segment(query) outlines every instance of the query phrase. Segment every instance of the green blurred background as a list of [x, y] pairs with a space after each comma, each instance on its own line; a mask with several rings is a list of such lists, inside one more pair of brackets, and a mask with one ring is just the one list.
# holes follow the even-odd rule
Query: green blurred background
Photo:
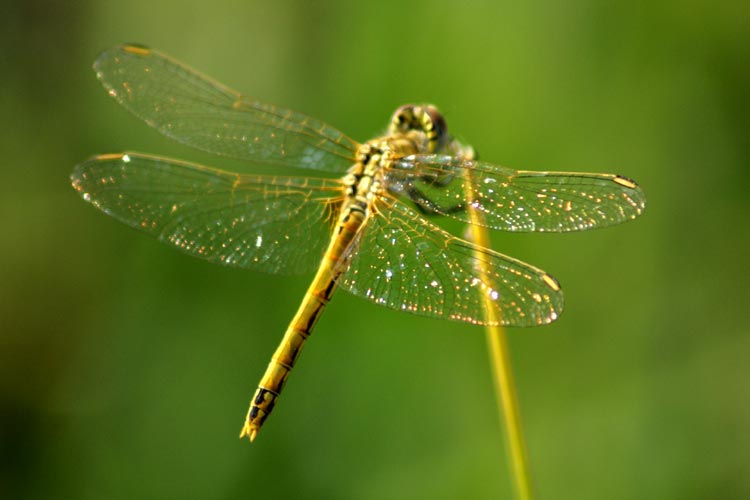
[[68, 184], [73, 165], [96, 153], [140, 150], [236, 169], [248, 167], [214, 159], [166, 140], [107, 97], [90, 68], [98, 53], [123, 41], [140, 42], [162, 50], [237, 89], [321, 119], [361, 141], [382, 131], [394, 107], [409, 102], [434, 102], [445, 112], [451, 130], [491, 161], [517, 168], [615, 172], [639, 180], [650, 200], [645, 216], [633, 223], [597, 232], [563, 235], [493, 235], [494, 248], [545, 268], [563, 282], [567, 311], [553, 326], [509, 332], [535, 485], [541, 499], [659, 499], [750, 498], [750, 423], [748, 295], [748, 171], [750, 156], [750, 7], [743, 1], [402, 2], [181, 1], [75, 2], [30, 0], [0, 6], [1, 71], [0, 270], [0, 497], [10, 499], [233, 499], [248, 498], [385, 499], [511, 498], [511, 490], [482, 329], [402, 314], [338, 293], [322, 318], [274, 414], [254, 445], [236, 440], [251, 394], [311, 277], [278, 277], [227, 269], [190, 258], [113, 221], [82, 201]]

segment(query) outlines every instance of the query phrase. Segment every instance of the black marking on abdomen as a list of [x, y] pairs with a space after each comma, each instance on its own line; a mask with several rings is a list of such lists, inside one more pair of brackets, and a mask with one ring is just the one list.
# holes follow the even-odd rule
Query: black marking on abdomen
[[[323, 309], [326, 304], [326, 302], [321, 301], [319, 305], [310, 316], [310, 317], [306, 326], [306, 332], [304, 332], [305, 338], [309, 337], [311, 331]], [[326, 300], [328, 300], [333, 292], [334, 289], [329, 282], [329, 284], [325, 291], [326, 295]]]
[[276, 392], [269, 389], [263, 387], [259, 387], [259, 389], [254, 401], [254, 405], [262, 405], [266, 401], [265, 398], [266, 392], [272, 395], [271, 401], [280, 395]]

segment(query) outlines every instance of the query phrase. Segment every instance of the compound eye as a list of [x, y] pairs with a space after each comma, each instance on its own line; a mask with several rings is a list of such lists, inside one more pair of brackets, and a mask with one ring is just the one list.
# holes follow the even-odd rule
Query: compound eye
[[415, 105], [403, 105], [394, 112], [391, 119], [391, 132], [393, 133], [397, 132], [404, 133], [413, 128], [414, 124], [414, 114]]
[[[447, 124], [442, 114], [433, 105], [427, 105], [422, 108], [426, 118], [424, 128], [428, 135], [430, 143], [430, 149], [432, 153], [438, 151], [446, 144], [448, 137]], [[430, 123], [426, 123], [428, 120]]]

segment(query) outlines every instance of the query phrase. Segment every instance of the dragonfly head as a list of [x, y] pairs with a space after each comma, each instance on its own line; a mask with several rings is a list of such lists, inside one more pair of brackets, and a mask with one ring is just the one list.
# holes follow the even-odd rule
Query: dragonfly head
[[406, 134], [410, 132], [417, 132], [423, 134], [425, 146], [424, 147], [426, 153], [435, 153], [440, 151], [449, 141], [449, 137], [447, 129], [447, 125], [443, 116], [435, 106], [429, 104], [421, 105], [416, 105], [410, 104], [399, 107], [392, 116], [389, 130], [391, 134]]

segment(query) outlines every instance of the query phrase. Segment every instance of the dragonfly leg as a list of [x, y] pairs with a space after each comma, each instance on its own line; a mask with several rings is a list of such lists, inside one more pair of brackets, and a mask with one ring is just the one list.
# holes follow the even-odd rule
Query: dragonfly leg
[[461, 203], [448, 207], [444, 207], [438, 204], [425, 195], [421, 190], [411, 185], [406, 192], [406, 193], [413, 202], [419, 211], [426, 215], [443, 215], [452, 214], [464, 211], [466, 209], [465, 205]]

